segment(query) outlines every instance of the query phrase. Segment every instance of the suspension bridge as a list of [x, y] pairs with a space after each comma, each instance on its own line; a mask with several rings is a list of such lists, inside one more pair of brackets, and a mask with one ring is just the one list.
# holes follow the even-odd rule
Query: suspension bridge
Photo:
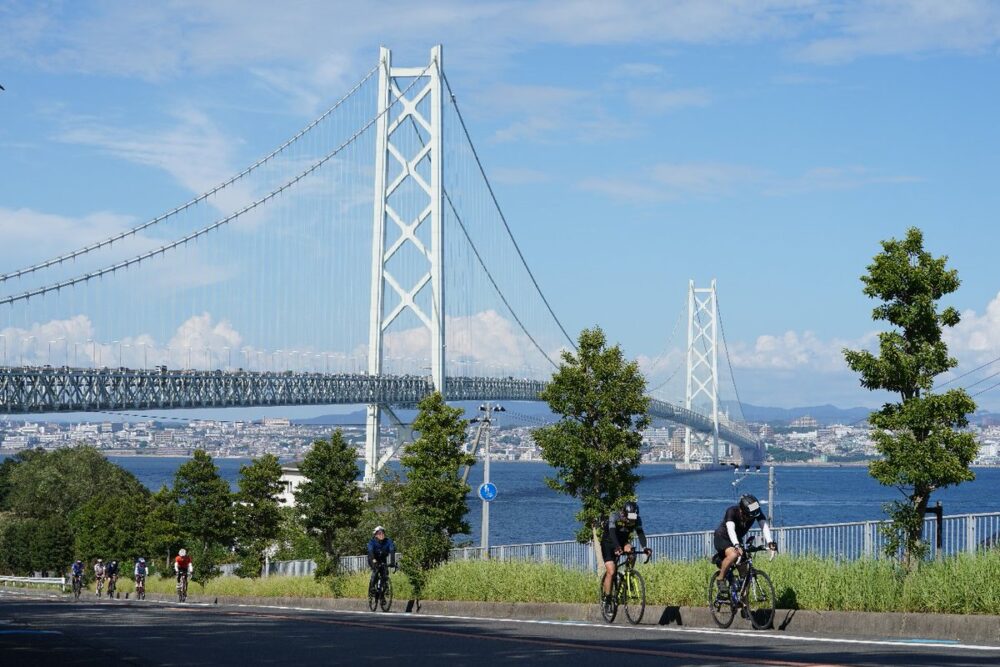
[[[402, 427], [394, 408], [411, 407], [430, 392], [440, 389], [447, 400], [536, 400], [558, 362], [560, 351], [574, 347], [517, 244], [482, 163], [443, 67], [441, 47], [433, 48], [426, 66], [396, 67], [390, 50], [382, 47], [379, 60], [341, 99], [271, 153], [188, 201], [157, 216], [102, 235], [95, 232], [82, 247], [50, 257], [34, 256], [25, 248], [25, 265], [0, 275], [0, 306], [6, 311], [0, 377], [0, 409], [11, 414], [342, 404], [367, 405], [366, 478], [371, 478], [399, 444], [383, 447], [378, 434], [384, 417]], [[762, 459], [762, 445], [743, 425], [719, 412], [718, 309], [714, 282], [710, 288], [689, 287], [685, 399], [675, 402], [652, 393], [651, 415], [685, 427], [685, 464], [714, 466], [724, 459], [754, 465]]]

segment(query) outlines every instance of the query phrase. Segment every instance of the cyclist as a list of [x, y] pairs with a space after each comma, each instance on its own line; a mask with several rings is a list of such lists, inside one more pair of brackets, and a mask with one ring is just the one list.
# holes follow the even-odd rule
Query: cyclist
[[77, 559], [71, 566], [71, 573], [74, 580], [78, 578], [82, 579], [84, 572], [84, 565], [82, 560]]
[[174, 568], [177, 580], [177, 588], [181, 589], [181, 576], [186, 574], [189, 579], [193, 574], [193, 560], [187, 553], [186, 549], [180, 549], [180, 550], [174, 561]]
[[111, 560], [108, 564], [105, 570], [105, 575], [108, 580], [108, 596], [109, 598], [113, 597], [114, 589], [119, 573], [119, 564], [117, 560]]
[[716, 559], [721, 561], [719, 567], [719, 576], [717, 583], [721, 595], [729, 595], [729, 586], [726, 576], [730, 568], [743, 554], [743, 540], [755, 521], [760, 524], [765, 542], [770, 550], [777, 551], [777, 544], [773, 540], [767, 518], [764, 514], [756, 497], [750, 494], [744, 494], [739, 500], [738, 504], [727, 508], [722, 522], [714, 531], [714, 545], [717, 552]]
[[601, 549], [605, 567], [605, 573], [603, 582], [604, 602], [607, 603], [611, 597], [611, 587], [616, 568], [616, 558], [624, 552], [629, 554], [632, 550], [630, 539], [633, 532], [637, 535], [644, 554], [652, 553], [648, 548], [637, 502], [631, 500], [624, 503], [621, 512], [613, 512], [603, 526], [603, 533], [601, 541]]
[[148, 568], [144, 558], [140, 557], [135, 564], [133, 573], [137, 589], [141, 588], [148, 573]]
[[98, 558], [93, 566], [95, 578], [97, 595], [99, 598], [101, 595], [105, 574], [105, 567], [101, 558]]
[[371, 570], [370, 587], [374, 586], [380, 567], [384, 566], [388, 559], [388, 565], [395, 570], [396, 566], [395, 560], [396, 548], [394, 542], [386, 536], [384, 528], [380, 525], [373, 530], [373, 536], [368, 543], [367, 548], [368, 562]]

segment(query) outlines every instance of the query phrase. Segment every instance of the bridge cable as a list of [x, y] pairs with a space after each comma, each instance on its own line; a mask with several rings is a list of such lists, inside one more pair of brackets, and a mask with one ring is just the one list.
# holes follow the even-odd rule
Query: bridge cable
[[329, 109], [276, 149], [231, 178], [166, 213], [125, 231], [74, 251], [7, 274], [0, 274], [0, 283], [30, 274], [52, 266], [61, 264], [103, 247], [108, 246], [156, 225], [201, 202], [243, 178], [281, 153], [335, 111], [378, 71], [377, 65], [365, 75], [363, 79]]
[[[0, 306], [8, 305], [69, 287], [111, 274], [165, 253], [196, 239], [229, 223], [279, 195], [315, 171], [351, 144], [392, 108], [394, 101], [370, 120], [343, 143], [292, 179], [258, 200], [252, 202], [236, 212], [170, 243], [129, 259], [77, 277], [0, 299]], [[418, 76], [401, 95], [405, 95], [419, 79]]]
[[456, 97], [444, 72], [439, 69], [439, 74], [444, 81], [447, 88], [451, 101], [480, 172], [484, 180], [493, 203], [521, 261], [550, 314], [574, 350], [578, 350], [576, 343], [569, 335], [559, 319], [555, 314], [549, 302], [542, 291], [538, 282], [530, 268], [512, 232], [505, 216], [500, 206], [490, 181], [473, 143], [462, 113], [458, 106]]
[[726, 354], [726, 359], [729, 369], [731, 382], [733, 386], [742, 419], [746, 423], [746, 417], [743, 406], [735, 380], [730, 353], [728, 349], [721, 312], [718, 302], [718, 297], [716, 293], [716, 309], [723, 340], [723, 344]]
[[[664, 346], [659, 353], [650, 364], [651, 369], [655, 367], [657, 363], [665, 356], [666, 356], [676, 334], [677, 329], [682, 318], [685, 308], [682, 306], [678, 313], [671, 332]], [[662, 387], [665, 382], [659, 385], [654, 389], [649, 392], [651, 393]], [[679, 368], [668, 377], [668, 382], [679, 370]]]
[[449, 193], [442, 187], [442, 191], [448, 203], [474, 254], [487, 277], [501, 299], [524, 333], [539, 351], [552, 366], [558, 369], [559, 365], [554, 361], [529, 332], [502, 292], [482, 258], [477, 248], [473, 242], [464, 224], [453, 203]]
[[995, 363], [1000, 360], [999, 356], [975, 368], [954, 377], [938, 385], [938, 387], [943, 387], [971, 374], [983, 369]]

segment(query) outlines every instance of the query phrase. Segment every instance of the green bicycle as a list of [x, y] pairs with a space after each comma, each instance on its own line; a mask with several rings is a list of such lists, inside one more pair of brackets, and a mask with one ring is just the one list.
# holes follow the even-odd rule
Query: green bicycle
[[[640, 623], [644, 613], [646, 602], [645, 585], [644, 578], [635, 568], [637, 555], [642, 552], [637, 550], [633, 547], [632, 551], [624, 552], [618, 557], [615, 573], [612, 580], [612, 593], [609, 600], [604, 600], [603, 579], [599, 589], [599, 602], [603, 619], [608, 623], [612, 623], [616, 617], [619, 607], [623, 607], [628, 621], [633, 624]], [[648, 563], [652, 554], [651, 550], [645, 549], [646, 557], [644, 563]]]

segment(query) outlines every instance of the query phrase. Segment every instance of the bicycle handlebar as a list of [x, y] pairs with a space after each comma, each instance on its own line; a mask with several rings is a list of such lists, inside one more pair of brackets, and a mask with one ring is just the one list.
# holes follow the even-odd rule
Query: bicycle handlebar
[[648, 548], [644, 550], [637, 549], [632, 545], [633, 547], [631, 551], [622, 551], [618, 558], [621, 562], [630, 558], [635, 558], [639, 553], [644, 553], [646, 557], [642, 564], [647, 564], [650, 560], [652, 555], [652, 550]]

